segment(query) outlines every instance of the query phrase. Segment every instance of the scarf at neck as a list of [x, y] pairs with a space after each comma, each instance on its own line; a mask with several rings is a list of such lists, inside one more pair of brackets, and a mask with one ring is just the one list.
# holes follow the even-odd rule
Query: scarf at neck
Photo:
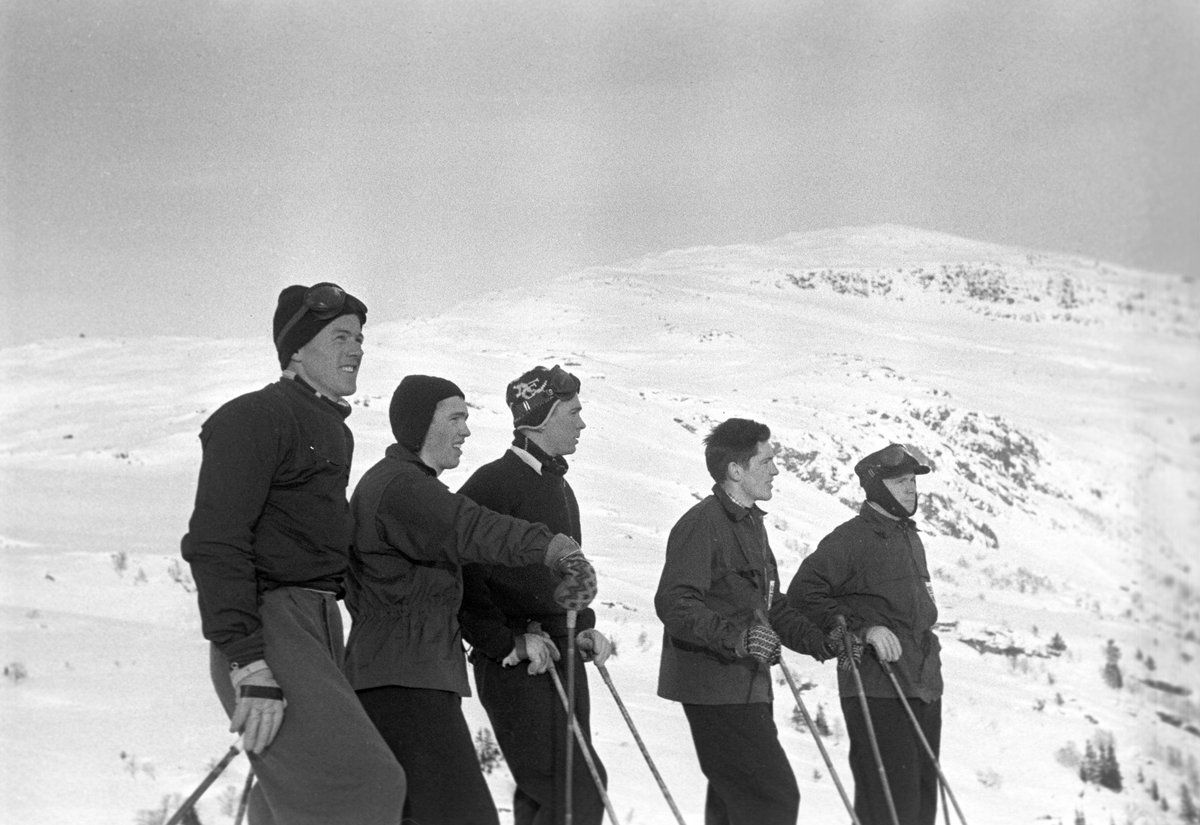
[[565, 476], [569, 466], [564, 456], [552, 456], [547, 453], [523, 433], [517, 432], [512, 445], [527, 452], [540, 462], [543, 472], [560, 477]]

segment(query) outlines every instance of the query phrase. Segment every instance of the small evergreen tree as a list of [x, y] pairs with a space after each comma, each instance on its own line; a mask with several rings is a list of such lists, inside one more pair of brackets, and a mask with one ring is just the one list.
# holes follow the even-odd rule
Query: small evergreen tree
[[1106, 663], [1103, 672], [1103, 677], [1106, 683], [1113, 689], [1120, 689], [1123, 685], [1123, 676], [1118, 663], [1121, 657], [1121, 652], [1112, 639], [1109, 639], [1105, 649], [1105, 653]]
[[831, 731], [826, 718], [823, 704], [818, 704], [818, 711], [814, 721], [817, 733], [822, 736], [829, 737]]
[[1048, 646], [1048, 649], [1056, 653], [1060, 653], [1065, 651], [1067, 647], [1060, 634], [1056, 632], [1052, 638]]
[[1097, 784], [1119, 793], [1123, 787], [1123, 780], [1115, 754], [1115, 747], [1113, 741], [1105, 743], [1100, 743], [1097, 771]]
[[1200, 810], [1198, 810], [1187, 784], [1181, 784], [1179, 811], [1179, 816], [1182, 821], [1186, 823], [1200, 823]]
[[1098, 782], [1099, 775], [1098, 758], [1095, 748], [1090, 740], [1085, 745], [1085, 751], [1081, 760], [1079, 768], [1079, 775], [1081, 780], [1085, 782], [1094, 784]]

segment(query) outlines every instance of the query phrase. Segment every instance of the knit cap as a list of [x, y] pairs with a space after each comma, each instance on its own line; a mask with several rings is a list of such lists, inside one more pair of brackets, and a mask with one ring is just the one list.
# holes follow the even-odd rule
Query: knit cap
[[581, 383], [577, 377], [556, 365], [551, 368], [536, 366], [508, 384], [506, 392], [506, 402], [512, 414], [514, 428], [540, 429], [559, 401], [571, 398], [579, 392]]
[[273, 335], [281, 367], [286, 369], [291, 360], [292, 355], [309, 342], [326, 326], [338, 317], [351, 314], [356, 315], [362, 324], [366, 323], [367, 308], [365, 304], [336, 285], [328, 282], [322, 282], [309, 287], [298, 285], [287, 286], [280, 294], [273, 320]]
[[424, 375], [408, 375], [400, 382], [392, 397], [389, 409], [389, 418], [393, 434], [397, 442], [415, 453], [420, 451], [438, 403], [447, 398], [456, 396], [465, 399], [463, 391], [451, 381], [440, 377]]

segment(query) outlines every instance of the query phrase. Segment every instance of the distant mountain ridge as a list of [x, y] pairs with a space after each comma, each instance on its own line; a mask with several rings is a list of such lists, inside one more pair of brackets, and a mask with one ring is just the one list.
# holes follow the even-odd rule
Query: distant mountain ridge
[[1200, 336], [1200, 286], [1194, 277], [1146, 273], [1075, 256], [1025, 250], [963, 239], [942, 233], [889, 225], [791, 234], [763, 244], [689, 248], [597, 270], [620, 271], [651, 277], [685, 272], [716, 275], [732, 265], [754, 275], [756, 285], [807, 290], [821, 289], [856, 297], [883, 297], [898, 301], [929, 296], [942, 303], [955, 303], [982, 315], [1031, 322], [1050, 320], [1094, 325], [1121, 315], [1135, 322], [1157, 326], [1189, 339]]

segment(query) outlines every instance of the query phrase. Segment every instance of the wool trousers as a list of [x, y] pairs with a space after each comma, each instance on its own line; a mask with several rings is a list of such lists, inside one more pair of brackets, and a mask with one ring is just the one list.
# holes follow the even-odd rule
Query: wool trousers
[[705, 812], [705, 825], [796, 825], [800, 801], [800, 792], [788, 759], [779, 742], [770, 702], [735, 705], [683, 705], [701, 768], [708, 781]]
[[[283, 722], [273, 742], [259, 755], [249, 755], [257, 779], [247, 807], [250, 825], [399, 825], [405, 794], [405, 773], [362, 707], [343, 673], [344, 638], [340, 613], [334, 595], [290, 586], [263, 593], [259, 606], [264, 635], [266, 662], [285, 695], [286, 705]], [[230, 662], [213, 646], [210, 650], [210, 671], [215, 690], [228, 715], [232, 716], [236, 702], [230, 676]]]
[[[895, 808], [901, 825], [935, 825], [937, 809], [938, 779], [936, 768], [918, 737], [900, 699], [868, 697], [867, 702]], [[863, 825], [893, 825], [860, 702], [859, 697], [842, 697], [841, 702], [850, 742], [849, 760], [855, 783], [855, 811]], [[941, 725], [941, 700], [926, 702], [910, 697], [908, 703], [935, 755], [939, 752]]]
[[368, 715], [405, 769], [408, 779], [408, 793], [404, 808], [404, 823], [414, 825], [499, 825], [498, 814], [481, 770], [470, 731], [461, 710], [461, 695], [451, 691], [393, 686], [385, 686], [360, 691], [358, 695]]
[[[501, 750], [517, 784], [514, 794], [514, 825], [558, 825], [564, 818], [566, 789], [565, 764], [567, 727], [565, 711], [549, 673], [530, 676], [525, 662], [508, 668], [481, 655], [474, 657], [474, 673], [480, 700], [488, 715]], [[574, 825], [600, 825], [605, 813], [603, 802], [577, 743], [574, 743], [572, 778], [572, 818]], [[590, 749], [590, 696], [584, 662], [576, 657], [575, 705], [576, 717]], [[594, 751], [590, 750], [601, 780], [607, 782], [605, 767]], [[555, 664], [565, 688], [567, 681], [564, 660]]]

